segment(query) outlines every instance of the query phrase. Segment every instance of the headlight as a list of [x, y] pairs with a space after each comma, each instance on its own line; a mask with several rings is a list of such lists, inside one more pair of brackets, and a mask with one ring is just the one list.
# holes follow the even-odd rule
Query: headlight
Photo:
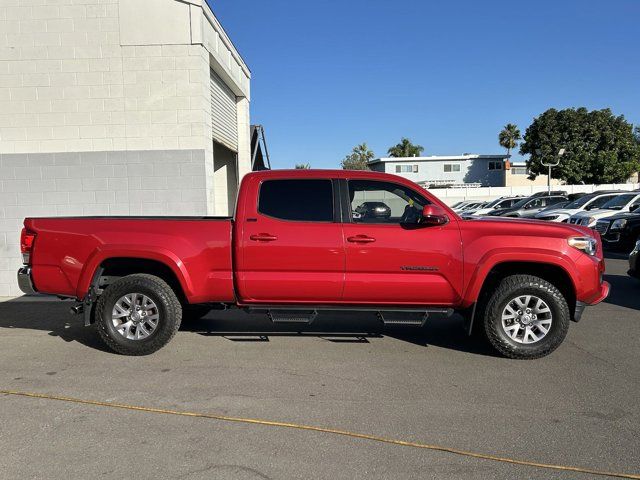
[[587, 226], [591, 224], [596, 221], [595, 217], [590, 217], [588, 218], [583, 218], [582, 225]]
[[611, 226], [611, 230], [618, 230], [622, 229], [626, 226], [627, 222], [627, 219], [616, 219], [618, 220], [614, 220]]
[[590, 255], [595, 255], [597, 250], [597, 241], [592, 237], [572, 237], [567, 240], [569, 245]]

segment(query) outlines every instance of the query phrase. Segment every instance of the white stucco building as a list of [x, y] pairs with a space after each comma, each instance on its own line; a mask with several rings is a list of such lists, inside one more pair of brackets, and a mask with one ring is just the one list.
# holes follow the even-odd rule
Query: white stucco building
[[417, 183], [438, 186], [470, 184], [475, 184], [479, 186], [503, 186], [505, 165], [508, 155], [490, 155], [465, 154], [461, 155], [409, 157], [385, 157], [371, 160], [368, 167], [372, 170], [399, 175]]
[[18, 238], [24, 216], [89, 215], [227, 215], [232, 211], [239, 179], [251, 169], [249, 108], [250, 96], [250, 72], [205, 0], [3, 0], [0, 4], [0, 296], [19, 294], [14, 276], [20, 262]]

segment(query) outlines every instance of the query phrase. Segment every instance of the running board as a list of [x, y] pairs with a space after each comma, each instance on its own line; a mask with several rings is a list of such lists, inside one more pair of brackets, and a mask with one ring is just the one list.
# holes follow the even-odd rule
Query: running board
[[311, 324], [317, 315], [318, 314], [317, 310], [304, 310], [282, 309], [270, 309], [266, 312], [269, 318], [273, 323], [288, 323], [307, 324]]
[[414, 326], [423, 327], [430, 314], [426, 311], [420, 312], [412, 312], [390, 311], [385, 312], [379, 311], [377, 315], [384, 325]]
[[449, 317], [455, 312], [452, 308], [395, 308], [358, 307], [350, 306], [346, 307], [332, 306], [316, 306], [305, 309], [300, 306], [287, 306], [250, 306], [245, 309], [250, 313], [266, 313], [270, 320], [274, 323], [284, 323], [311, 324], [315, 319], [320, 311], [326, 311], [343, 312], [347, 311], [356, 312], [375, 312], [384, 325], [417, 326], [422, 327], [430, 315]]

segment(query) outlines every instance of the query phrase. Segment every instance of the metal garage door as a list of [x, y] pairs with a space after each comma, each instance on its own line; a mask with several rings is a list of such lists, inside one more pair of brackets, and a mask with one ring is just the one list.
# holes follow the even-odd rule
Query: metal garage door
[[213, 139], [236, 152], [238, 151], [238, 140], [237, 117], [236, 96], [231, 90], [215, 72], [211, 69], [210, 76], [210, 86], [212, 109], [212, 129]]

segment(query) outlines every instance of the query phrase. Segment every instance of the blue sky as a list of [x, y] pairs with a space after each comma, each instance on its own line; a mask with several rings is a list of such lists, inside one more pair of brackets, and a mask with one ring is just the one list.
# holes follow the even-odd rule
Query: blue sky
[[508, 122], [516, 123], [523, 133], [534, 117], [547, 109], [585, 106], [590, 109], [609, 107], [633, 123], [640, 124], [640, 1], [634, 0], [594, 1], [590, 0], [482, 1], [358, 0], [281, 0], [259, 1], [209, 0], [212, 8], [252, 71], [252, 123], [263, 123], [274, 168], [287, 168], [304, 161], [317, 168], [335, 168], [354, 145], [366, 141], [379, 157], [403, 135], [425, 147], [426, 155], [501, 152], [497, 139], [498, 131]]

